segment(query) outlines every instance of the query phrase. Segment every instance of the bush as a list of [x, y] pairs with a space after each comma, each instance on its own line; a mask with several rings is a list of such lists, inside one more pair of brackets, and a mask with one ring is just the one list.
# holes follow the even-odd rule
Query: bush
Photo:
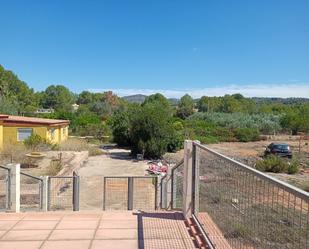
[[265, 134], [273, 134], [281, 130], [280, 120], [281, 116], [270, 114], [256, 114], [234, 113], [195, 113], [188, 118], [191, 120], [202, 120], [210, 122], [218, 126], [224, 127], [230, 129], [244, 128], [248, 128], [255, 129]]
[[298, 160], [293, 159], [292, 161], [288, 161], [284, 159], [274, 155], [269, 155], [271, 156], [268, 156], [263, 160], [258, 161], [256, 164], [256, 169], [266, 172], [281, 173], [296, 174], [299, 170], [300, 165], [298, 161]]
[[105, 154], [105, 152], [101, 149], [95, 146], [90, 146], [88, 152], [89, 150], [89, 156], [96, 156]]
[[241, 142], [258, 141], [260, 135], [258, 130], [257, 129], [247, 128], [237, 128], [239, 129], [235, 129], [235, 136], [237, 140]]
[[24, 143], [24, 144], [26, 148], [31, 150], [32, 151], [36, 151], [40, 149], [46, 149], [50, 148], [52, 144], [47, 140], [43, 138], [37, 134], [33, 134], [22, 142]]
[[300, 166], [300, 164], [298, 160], [297, 159], [293, 159], [289, 164], [288, 162], [287, 173], [289, 174], [293, 174], [298, 173]]
[[137, 110], [131, 120], [130, 125], [130, 138], [132, 145], [132, 154], [135, 155], [139, 153], [144, 155], [145, 158], [159, 158], [168, 151], [168, 146], [175, 135], [175, 131], [172, 125], [172, 119], [171, 115], [167, 109], [161, 103], [157, 102], [147, 103]]
[[45, 174], [49, 176], [54, 176], [58, 174], [61, 170], [62, 169], [62, 165], [60, 161], [56, 160], [53, 161], [52, 160], [48, 168], [47, 169]]

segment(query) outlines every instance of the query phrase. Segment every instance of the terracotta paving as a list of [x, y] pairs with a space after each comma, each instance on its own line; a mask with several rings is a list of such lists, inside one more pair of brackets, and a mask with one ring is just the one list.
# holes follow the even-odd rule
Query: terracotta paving
[[108, 212], [58, 212], [36, 213], [0, 213], [0, 249], [88, 249], [174, 249], [195, 248], [192, 240], [185, 225], [182, 215], [180, 213], [168, 212], [147, 212], [112, 211]]

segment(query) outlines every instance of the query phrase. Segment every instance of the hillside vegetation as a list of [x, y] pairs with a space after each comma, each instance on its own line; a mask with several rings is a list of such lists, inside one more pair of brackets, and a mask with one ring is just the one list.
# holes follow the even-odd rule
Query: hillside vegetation
[[[71, 135], [93, 136], [99, 140], [107, 137], [121, 146], [131, 147], [133, 154], [141, 153], [150, 158], [158, 158], [168, 151], [175, 151], [181, 148], [184, 139], [196, 139], [204, 143], [213, 143], [223, 141], [238, 141], [245, 142], [259, 140], [261, 134], [268, 134], [281, 133], [296, 134], [300, 132], [309, 133], [309, 102], [305, 99], [284, 99], [246, 98], [240, 94], [227, 95], [219, 97], [204, 96], [196, 100], [187, 94], [179, 100], [169, 99], [160, 94], [154, 94], [149, 96], [139, 95], [123, 98], [117, 96], [111, 92], [93, 93], [86, 91], [77, 94], [72, 92], [63, 85], [50, 85], [44, 91], [36, 92], [14, 74], [0, 66], [0, 113], [63, 119], [71, 120], [70, 131]], [[54, 109], [54, 113], [44, 114], [36, 114], [35, 111], [39, 108], [47, 108]], [[79, 107], [76, 111], [71, 107], [75, 102]]]

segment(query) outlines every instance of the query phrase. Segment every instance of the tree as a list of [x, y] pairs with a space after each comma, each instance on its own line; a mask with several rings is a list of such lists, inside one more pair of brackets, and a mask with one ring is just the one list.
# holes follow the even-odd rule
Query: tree
[[181, 98], [179, 103], [178, 105], [177, 112], [177, 116], [180, 118], [185, 119], [194, 113], [194, 102], [191, 96], [187, 94]]
[[18, 113], [18, 104], [17, 102], [6, 97], [0, 97], [0, 113], [2, 113], [12, 115], [17, 115]]
[[152, 158], [160, 158], [168, 150], [168, 146], [171, 140], [174, 136], [174, 131], [172, 127], [171, 116], [169, 112], [160, 102], [154, 101], [153, 103], [149, 102], [143, 106], [133, 115], [131, 123], [130, 135], [132, 146], [132, 154], [142, 153], [145, 157]]
[[[2, 98], [2, 102], [11, 103], [16, 103], [15, 107], [18, 113], [23, 113], [29, 107], [27, 106], [37, 107], [38, 103], [34, 93], [33, 89], [29, 88], [27, 84], [19, 79], [13, 72], [6, 70], [0, 65], [0, 97]], [[7, 113], [7, 111], [4, 112]]]
[[94, 98], [94, 94], [88, 91], [85, 91], [81, 92], [78, 96], [77, 100], [77, 104], [89, 104], [93, 102]]
[[170, 108], [170, 106], [169, 102], [162, 94], [158, 93], [151, 95], [147, 97], [146, 98], [144, 102], [143, 101], [142, 106], [146, 105], [150, 103], [159, 103], [161, 105], [165, 108]]
[[[132, 115], [132, 110], [130, 110], [126, 108], [126, 109], [119, 110], [115, 112], [110, 121], [113, 137], [114, 142], [115, 142], [120, 146], [131, 146], [130, 130]], [[137, 109], [141, 107], [137, 106], [136, 106]]]
[[69, 111], [73, 108], [71, 106], [74, 102], [74, 97], [73, 93], [71, 93], [69, 89], [61, 85], [52, 85], [48, 87], [47, 87], [45, 91], [44, 92], [44, 97], [42, 100], [42, 104], [44, 108], [52, 108], [56, 110], [64, 110]]

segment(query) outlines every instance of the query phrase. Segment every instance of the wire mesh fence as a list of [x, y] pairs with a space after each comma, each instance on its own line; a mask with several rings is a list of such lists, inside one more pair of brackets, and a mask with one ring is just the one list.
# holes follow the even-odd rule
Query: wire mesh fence
[[104, 193], [103, 210], [129, 210], [134, 209], [149, 210], [153, 210], [156, 208], [157, 198], [157, 177], [104, 177]]
[[199, 188], [196, 189], [195, 207], [194, 214], [202, 225], [206, 233], [216, 248], [262, 248], [283, 249], [281, 248], [305, 249], [309, 248], [309, 194], [270, 177], [253, 169], [217, 153], [203, 146], [196, 145], [196, 164], [197, 181]]
[[126, 177], [121, 178], [119, 177], [104, 177], [104, 201], [103, 205], [105, 210], [126, 210], [128, 206], [128, 178]]
[[183, 197], [183, 188], [184, 168], [184, 163], [183, 161], [177, 165], [173, 168], [171, 172], [171, 176], [172, 194], [172, 209], [182, 209]]
[[157, 194], [156, 187], [157, 189], [157, 177], [133, 177], [133, 209], [138, 210], [155, 210], [156, 208]]
[[42, 207], [42, 196], [43, 180], [37, 177], [21, 172], [20, 175], [20, 209], [23, 211], [40, 211]]
[[104, 181], [103, 180], [103, 176], [91, 176], [87, 177], [83, 176], [80, 176], [80, 210], [102, 210], [103, 208], [103, 185]]
[[49, 177], [48, 186], [48, 210], [73, 210], [73, 193], [74, 177], [68, 176], [61, 176], [57, 177]]
[[10, 187], [10, 169], [6, 167], [2, 166], [0, 166], [0, 211], [3, 210], [1, 211], [8, 209], [10, 201], [9, 202], [10, 195], [9, 191]]

